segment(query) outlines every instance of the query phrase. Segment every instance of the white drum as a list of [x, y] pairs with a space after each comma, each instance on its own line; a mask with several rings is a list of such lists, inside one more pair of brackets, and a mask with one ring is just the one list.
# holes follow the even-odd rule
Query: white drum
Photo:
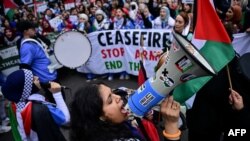
[[80, 32], [74, 31], [66, 31], [58, 36], [54, 44], [54, 53], [58, 62], [62, 64], [64, 66], [73, 69], [81, 66], [85, 64], [88, 60], [91, 54], [92, 49], [91, 46], [90, 42], [86, 36]]

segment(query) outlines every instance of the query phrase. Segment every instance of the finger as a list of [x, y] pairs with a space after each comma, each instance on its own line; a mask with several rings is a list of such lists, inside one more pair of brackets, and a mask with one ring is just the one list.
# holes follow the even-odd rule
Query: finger
[[177, 108], [180, 108], [180, 103], [176, 101], [173, 102], [176, 104]]
[[232, 95], [231, 93], [229, 96], [229, 104], [233, 104], [233, 100]]
[[242, 99], [242, 97], [239, 93], [235, 91], [233, 95], [236, 99]]
[[166, 107], [167, 105], [168, 98], [167, 98], [163, 100], [161, 104], [161, 107]]
[[181, 109], [181, 106], [179, 102], [177, 102], [177, 108], [180, 109]]
[[168, 98], [167, 105], [167, 109], [170, 109], [172, 107], [173, 101], [173, 96], [171, 96]]
[[180, 104], [178, 102], [174, 101], [173, 102], [172, 109], [173, 107], [173, 109], [178, 111], [180, 108]]
[[232, 89], [230, 89], [231, 93], [236, 94], [234, 95], [238, 95], [240, 94], [236, 91]]
[[232, 94], [232, 98], [234, 102], [237, 101], [237, 98], [234, 92]]
[[171, 108], [172, 108], [176, 109], [177, 107], [177, 102], [173, 101], [172, 104]]
[[163, 100], [161, 104], [161, 109], [160, 110], [162, 113], [166, 111], [167, 104], [168, 102], [168, 98], [167, 98]]
[[232, 93], [232, 98], [234, 102], [239, 102], [237, 101], [241, 100], [241, 96], [236, 93]]

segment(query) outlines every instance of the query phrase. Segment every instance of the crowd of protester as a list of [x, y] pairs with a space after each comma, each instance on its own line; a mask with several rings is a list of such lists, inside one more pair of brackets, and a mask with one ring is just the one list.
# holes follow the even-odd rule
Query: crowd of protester
[[[26, 5], [22, 5], [15, 9], [13, 14], [5, 15], [0, 15], [0, 47], [7, 47], [16, 46], [20, 49], [22, 39], [25, 35], [23, 30], [29, 30], [31, 26], [24, 29], [25, 20], [33, 23], [36, 35], [46, 44], [50, 46], [51, 42], [43, 38], [55, 33], [58, 33], [75, 29], [85, 34], [97, 31], [123, 29], [169, 29], [179, 33], [186, 37], [188, 40], [192, 40], [194, 25], [195, 12], [194, 5], [185, 3], [180, 0], [140, 0], [136, 1], [128, 0], [96, 0], [95, 2], [83, 1], [70, 9], [66, 10], [63, 1], [59, 0], [55, 0], [52, 2], [48, 2], [47, 9], [43, 12], [36, 13], [33, 8]], [[120, 113], [121, 109], [121, 97], [116, 95], [111, 92], [109, 87], [102, 83], [100, 84], [90, 84], [78, 91], [72, 105], [74, 109], [71, 114], [72, 122], [72, 132], [71, 136], [72, 140], [103, 140], [109, 138], [115, 140], [145, 140], [152, 139], [152, 134], [151, 136], [143, 134], [141, 135], [126, 123], [125, 124], [124, 113]], [[215, 9], [232, 40], [233, 40], [233, 34], [244, 32], [250, 33], [250, 0], [214, 0]], [[178, 120], [180, 109], [180, 105], [171, 98], [169, 98], [161, 105], [163, 109], [168, 110], [169, 114], [165, 111], [161, 111], [162, 116], [168, 119], [164, 122], [170, 124], [164, 126], [167, 133], [163, 133], [165, 137], [171, 140], [180, 140], [179, 130], [176, 124]], [[237, 91], [243, 92], [239, 94], [232, 89], [230, 92], [229, 100], [233, 108], [244, 116], [249, 117], [249, 113], [246, 113], [249, 104], [243, 104], [243, 99], [249, 103], [249, 96], [244, 99], [245, 94], [250, 92], [246, 85], [237, 87]], [[191, 141], [200, 140], [199, 136], [193, 137], [197, 135], [210, 136], [201, 129], [200, 124], [194, 123], [204, 117], [197, 117], [197, 113], [202, 113], [200, 109], [196, 106], [186, 114], [190, 116], [188, 119], [190, 130], [190, 137]], [[198, 93], [197, 99], [195, 105], [199, 104], [206, 98], [205, 93], [213, 93], [214, 87], [219, 81], [224, 82], [224, 71], [216, 77]], [[9, 119], [5, 113], [4, 98], [1, 94], [0, 107], [0, 118], [1, 122], [0, 129], [0, 133], [7, 132], [12, 129], [8, 125]], [[37, 87], [46, 89], [48, 94], [45, 96], [50, 97], [52, 104], [56, 99], [56, 104], [65, 103], [62, 99], [63, 95], [58, 94], [60, 85], [52, 82], [56, 90], [46, 88], [42, 85]], [[58, 16], [61, 18], [61, 23], [56, 27], [52, 27], [49, 21]], [[61, 109], [64, 115], [67, 119], [63, 124], [69, 122], [68, 109], [63, 105]], [[115, 102], [120, 109], [114, 109], [115, 113], [112, 113], [113, 108], [109, 109], [109, 104]], [[120, 79], [129, 79], [129, 75], [125, 72], [120, 72]], [[97, 77], [92, 72], [85, 75], [89, 81]], [[230, 129], [222, 125], [218, 125], [221, 129], [216, 129], [217, 133]], [[225, 122], [221, 123], [221, 121], [215, 120], [213, 124], [208, 125], [208, 130], [215, 130], [209, 125], [215, 125], [215, 123], [228, 124]], [[52, 79], [45, 78], [44, 83], [52, 81], [56, 81], [56, 73]], [[109, 80], [113, 80], [114, 73], [105, 74]], [[9, 94], [14, 86], [21, 84], [12, 84], [13, 86], [4, 91]], [[43, 77], [39, 72], [32, 72], [43, 81]], [[90, 111], [81, 107], [87, 105], [92, 106], [91, 110], [97, 111]], [[7, 76], [1, 75], [1, 85], [3, 84]], [[235, 114], [224, 105], [227, 110], [226, 115]], [[20, 101], [20, 96], [18, 100], [7, 97], [8, 99], [17, 103]], [[213, 134], [214, 138], [209, 138], [212, 140], [216, 139], [222, 135]], [[71, 20], [70, 16], [77, 16], [77, 20]], [[224, 89], [216, 93], [228, 93]], [[228, 100], [224, 95], [218, 98]], [[20, 66], [24, 69], [28, 69], [27, 66]], [[12, 76], [8, 79], [19, 79]], [[239, 127], [245, 127], [243, 122]], [[94, 102], [87, 98], [94, 98]], [[115, 133], [114, 130], [120, 130], [120, 132]], [[170, 137], [172, 133], [177, 136]], [[230, 66], [235, 65], [235, 60]], [[25, 71], [17, 73], [25, 74]], [[207, 105], [203, 109], [209, 109]], [[145, 132], [144, 126], [141, 132]], [[33, 92], [38, 93], [36, 88]], [[33, 66], [27, 62], [26, 65]], [[239, 75], [236, 71], [235, 77]], [[243, 87], [247, 91], [242, 91]], [[212, 115], [219, 114], [214, 112]], [[95, 136], [98, 132], [99, 137]], [[118, 122], [118, 125], [112, 125]], [[240, 94], [244, 94], [241, 98]], [[167, 105], [175, 105], [175, 107]], [[172, 124], [171, 129], [168, 128]], [[232, 126], [238, 127], [236, 124]], [[23, 58], [24, 63], [26, 58]], [[239, 120], [239, 117], [234, 118]], [[19, 93], [23, 92], [21, 89]], [[223, 116], [218, 117], [223, 118]]]

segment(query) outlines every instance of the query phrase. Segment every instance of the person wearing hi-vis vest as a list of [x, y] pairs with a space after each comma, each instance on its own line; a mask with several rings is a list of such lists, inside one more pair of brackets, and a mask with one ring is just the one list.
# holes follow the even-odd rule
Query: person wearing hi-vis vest
[[42, 41], [35, 37], [36, 35], [35, 26], [32, 22], [28, 21], [21, 21], [18, 26], [19, 31], [23, 33], [23, 39], [21, 40], [20, 49], [20, 68], [23, 68], [28, 69], [32, 71], [34, 75], [38, 76], [42, 87], [45, 89], [46, 93], [46, 97], [47, 97], [49, 101], [54, 102], [53, 98], [48, 89], [50, 86], [48, 85], [50, 81], [56, 81], [57, 77], [57, 72], [50, 66], [51, 64], [51, 60], [50, 62], [49, 57], [44, 44]]

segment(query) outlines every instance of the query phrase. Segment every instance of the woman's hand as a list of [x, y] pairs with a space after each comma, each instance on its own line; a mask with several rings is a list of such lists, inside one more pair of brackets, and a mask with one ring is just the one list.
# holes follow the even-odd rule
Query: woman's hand
[[231, 93], [229, 96], [229, 103], [232, 105], [233, 109], [238, 110], [240, 110], [244, 108], [243, 98], [242, 97], [239, 93], [232, 89], [228, 89], [232, 92]]
[[58, 83], [54, 82], [50, 82], [50, 86], [49, 91], [54, 94], [55, 93], [62, 91], [61, 90], [61, 85]]
[[151, 121], [153, 120], [153, 116], [154, 112], [155, 111], [151, 110], [145, 115], [146, 119], [147, 119]]
[[180, 114], [180, 104], [177, 102], [173, 100], [173, 96], [170, 96], [161, 103], [161, 110], [160, 110], [162, 115], [165, 119], [165, 132], [169, 133], [170, 134], [175, 134], [179, 131], [178, 126], [178, 122]]
[[248, 33], [250, 33], [250, 28], [247, 28], [246, 31]]

